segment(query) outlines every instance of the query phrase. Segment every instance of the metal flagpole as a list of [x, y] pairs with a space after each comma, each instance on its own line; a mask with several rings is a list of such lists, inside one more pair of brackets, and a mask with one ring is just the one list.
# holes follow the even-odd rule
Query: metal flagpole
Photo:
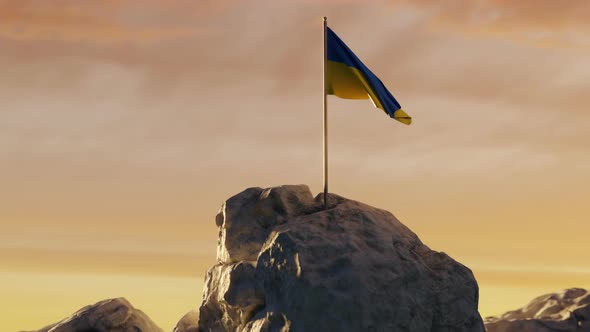
[[327, 76], [327, 17], [323, 17], [323, 168], [324, 196], [324, 208], [327, 209], [328, 207], [328, 144], [328, 129], [327, 102], [327, 88], [326, 84]]

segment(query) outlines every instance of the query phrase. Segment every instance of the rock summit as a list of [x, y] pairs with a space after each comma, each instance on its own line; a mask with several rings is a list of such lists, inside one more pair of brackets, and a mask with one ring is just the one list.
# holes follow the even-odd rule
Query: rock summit
[[223, 205], [216, 218], [218, 229], [217, 264], [207, 272], [202, 303], [199, 310], [199, 331], [302, 331], [389, 331], [476, 332], [485, 331], [478, 309], [478, 285], [471, 271], [444, 253], [431, 250], [408, 228], [387, 211], [332, 194], [328, 195], [328, 209], [324, 209], [322, 193], [314, 198], [306, 185], [286, 185], [272, 188], [250, 188], [228, 199]]

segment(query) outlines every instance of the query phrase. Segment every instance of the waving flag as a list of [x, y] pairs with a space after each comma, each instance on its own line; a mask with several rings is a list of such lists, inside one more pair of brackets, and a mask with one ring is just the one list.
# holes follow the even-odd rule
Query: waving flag
[[401, 106], [380, 80], [369, 70], [347, 46], [329, 27], [326, 27], [327, 66], [326, 89], [326, 93], [347, 99], [371, 99], [374, 105], [385, 112], [391, 117], [407, 125], [411, 124], [411, 117], [402, 110]]
[[370, 71], [348, 47], [327, 25], [327, 18], [323, 17], [323, 24], [323, 106], [323, 174], [324, 190], [323, 194], [324, 208], [328, 210], [328, 108], [327, 95], [331, 94], [346, 99], [371, 99], [375, 107], [379, 108], [392, 118], [407, 125], [411, 124], [412, 118], [402, 110], [401, 106], [380, 80]]

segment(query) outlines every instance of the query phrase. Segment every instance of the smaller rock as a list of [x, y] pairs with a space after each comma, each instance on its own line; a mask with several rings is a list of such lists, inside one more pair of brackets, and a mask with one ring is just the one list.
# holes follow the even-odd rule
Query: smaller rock
[[199, 332], [198, 327], [198, 323], [199, 315], [197, 311], [196, 310], [192, 310], [183, 316], [177, 324], [174, 329], [173, 332]]
[[78, 332], [82, 331], [103, 332], [164, 332], [150, 318], [141, 311], [134, 308], [125, 298], [116, 298], [98, 302], [96, 304], [84, 307], [67, 318], [55, 324], [46, 327], [36, 332]]
[[485, 319], [485, 325], [488, 332], [546, 332], [571, 331], [590, 332], [590, 292], [584, 289], [578, 288], [571, 288], [559, 292], [542, 295], [534, 299], [522, 308], [508, 312], [499, 316], [489, 317]]

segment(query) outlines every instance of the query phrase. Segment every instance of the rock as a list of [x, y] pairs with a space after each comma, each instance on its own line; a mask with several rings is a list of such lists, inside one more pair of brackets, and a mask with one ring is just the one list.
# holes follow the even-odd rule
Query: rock
[[560, 292], [547, 294], [536, 298], [522, 308], [508, 312], [500, 316], [489, 317], [485, 319], [485, 325], [488, 332], [543, 332], [566, 331], [583, 331], [590, 332], [590, 291], [578, 288], [573, 288], [564, 290]]
[[183, 316], [179, 322], [178, 322], [173, 331], [174, 332], [199, 332], [198, 329], [198, 323], [199, 315], [197, 311], [196, 310], [192, 310]]
[[134, 308], [125, 298], [117, 298], [102, 301], [92, 305], [84, 307], [69, 317], [55, 324], [46, 327], [36, 332], [78, 332], [82, 331], [89, 332], [164, 332], [141, 311]]
[[230, 198], [222, 206], [216, 218], [216, 223], [219, 228], [219, 232], [217, 258], [219, 262], [227, 264], [244, 260], [255, 261], [262, 245], [273, 227], [286, 222], [289, 218], [303, 213], [305, 208], [313, 203], [313, 196], [307, 186], [282, 186], [275, 190], [258, 188], [250, 188], [241, 193]]
[[471, 271], [445, 254], [430, 250], [414, 233], [401, 223], [389, 212], [332, 194], [328, 195], [329, 209], [323, 209], [323, 195], [313, 198], [306, 185], [267, 188], [250, 188], [227, 200], [215, 220], [219, 228], [218, 263], [208, 271], [200, 310], [199, 331], [430, 331], [437, 332], [464, 331], [468, 332], [485, 331], [478, 311], [478, 287]]

